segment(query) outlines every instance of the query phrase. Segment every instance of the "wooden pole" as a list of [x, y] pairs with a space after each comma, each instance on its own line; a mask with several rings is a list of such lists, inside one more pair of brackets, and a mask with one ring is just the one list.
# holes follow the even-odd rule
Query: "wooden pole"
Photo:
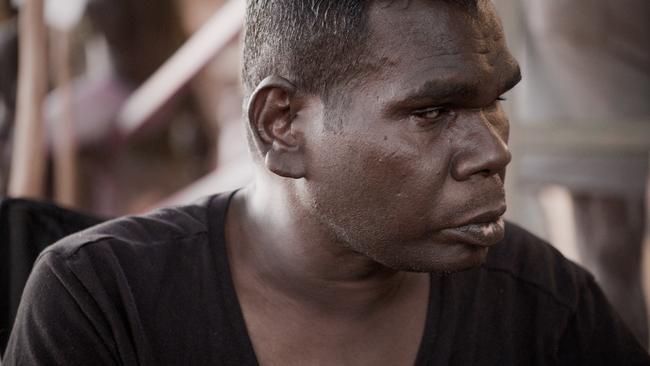
[[61, 111], [57, 125], [53, 132], [54, 186], [54, 193], [55, 201], [65, 206], [75, 207], [77, 202], [77, 142], [75, 138], [75, 123], [74, 119], [71, 62], [71, 32], [67, 30], [61, 30], [51, 29], [52, 39], [52, 57], [54, 68], [54, 78], [61, 105]]
[[19, 63], [16, 118], [14, 136], [13, 140], [14, 144], [8, 192], [9, 196], [18, 197], [43, 198], [44, 194], [44, 185], [46, 152], [42, 119], [42, 103], [47, 90], [47, 54], [46, 50], [47, 36], [44, 21], [44, 11], [43, 0], [25, 0], [19, 13]]

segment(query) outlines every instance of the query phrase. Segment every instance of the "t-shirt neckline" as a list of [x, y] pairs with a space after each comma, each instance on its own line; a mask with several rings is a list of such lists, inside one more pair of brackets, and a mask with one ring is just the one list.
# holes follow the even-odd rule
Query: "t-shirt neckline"
[[208, 234], [217, 270], [226, 314], [232, 330], [236, 333], [233, 342], [238, 342], [238, 350], [245, 350], [243, 354], [238, 355], [243, 365], [259, 365], [245, 322], [243, 314], [235, 288], [228, 257], [225, 232], [227, 215], [232, 199], [238, 190], [232, 192], [220, 194], [213, 196], [209, 203], [208, 218]]

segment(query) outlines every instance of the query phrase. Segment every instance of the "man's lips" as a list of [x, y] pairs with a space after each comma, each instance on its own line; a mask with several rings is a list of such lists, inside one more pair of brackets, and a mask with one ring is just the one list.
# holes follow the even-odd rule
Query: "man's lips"
[[489, 247], [499, 242], [504, 237], [505, 225], [502, 216], [505, 212], [505, 207], [483, 212], [471, 218], [456, 226], [441, 230], [439, 233], [449, 241], [483, 247]]
[[460, 243], [483, 247], [489, 247], [499, 242], [503, 238], [505, 226], [503, 219], [500, 218], [492, 223], [483, 223], [471, 224], [442, 230], [440, 233], [448, 242]]
[[496, 221], [502, 217], [505, 214], [507, 206], [503, 205], [491, 210], [487, 210], [473, 216], [468, 219], [464, 220], [461, 224], [457, 225], [458, 227], [467, 225], [487, 223], [491, 223]]

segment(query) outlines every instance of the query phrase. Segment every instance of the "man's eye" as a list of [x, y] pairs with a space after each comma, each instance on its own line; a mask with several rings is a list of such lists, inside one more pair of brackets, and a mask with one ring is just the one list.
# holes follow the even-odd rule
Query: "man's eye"
[[434, 120], [440, 118], [447, 110], [443, 107], [431, 107], [433, 108], [429, 108], [416, 111], [412, 114], [416, 117], [429, 120]]

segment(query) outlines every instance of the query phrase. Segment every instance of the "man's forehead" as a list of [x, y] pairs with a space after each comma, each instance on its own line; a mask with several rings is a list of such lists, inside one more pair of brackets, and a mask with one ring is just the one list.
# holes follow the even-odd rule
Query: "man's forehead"
[[373, 46], [390, 47], [392, 42], [400, 44], [405, 41], [417, 45], [425, 47], [429, 54], [435, 54], [436, 49], [443, 54], [464, 47], [471, 46], [486, 52], [491, 44], [502, 40], [503, 32], [494, 8], [490, 1], [477, 0], [475, 6], [461, 5], [469, 1], [459, 0], [400, 0], [396, 1], [379, 1], [372, 4], [369, 13], [370, 40]]
[[479, 1], [475, 9], [467, 8], [451, 0], [403, 0], [405, 1], [377, 2], [370, 8], [369, 27], [369, 61], [379, 72], [377, 82], [392, 80], [382, 86], [384, 96], [388, 98], [392, 95], [397, 98], [412, 99], [419, 95], [427, 95], [443, 100], [448, 96], [465, 96], [470, 99], [479, 94], [486, 99], [493, 94], [506, 92], [520, 80], [519, 67], [507, 48], [496, 12], [489, 1]]

